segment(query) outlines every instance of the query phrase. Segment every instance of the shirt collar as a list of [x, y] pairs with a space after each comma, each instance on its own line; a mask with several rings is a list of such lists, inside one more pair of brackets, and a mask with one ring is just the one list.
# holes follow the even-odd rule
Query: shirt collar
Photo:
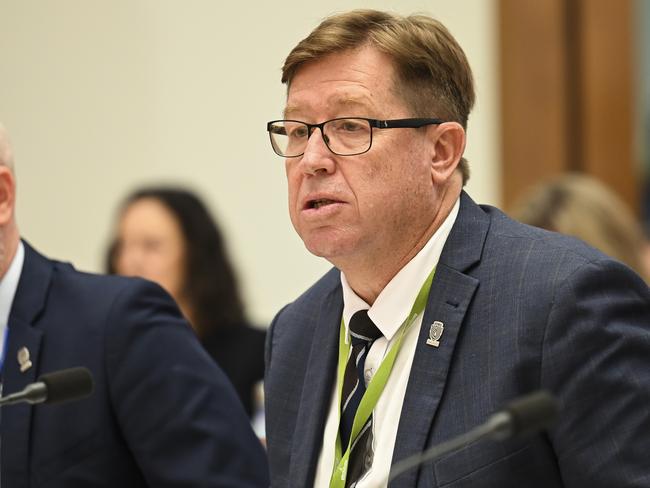
[[407, 317], [422, 285], [435, 265], [437, 265], [445, 243], [458, 215], [460, 203], [460, 197], [455, 203], [450, 213], [425, 245], [391, 280], [383, 289], [371, 307], [360, 297], [354, 292], [348, 283], [344, 273], [341, 273], [341, 280], [344, 304], [343, 315], [347, 338], [349, 320], [356, 311], [369, 308], [368, 315], [386, 338], [390, 341]]
[[7, 271], [0, 281], [0, 332], [7, 324], [15, 294], [23, 267], [25, 251], [22, 241], [19, 241], [18, 247], [15, 255]]

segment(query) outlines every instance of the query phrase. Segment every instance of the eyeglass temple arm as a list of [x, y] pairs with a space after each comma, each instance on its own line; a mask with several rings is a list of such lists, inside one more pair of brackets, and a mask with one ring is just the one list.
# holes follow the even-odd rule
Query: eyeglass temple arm
[[268, 124], [268, 131], [275, 134], [283, 135], [287, 135], [287, 132], [285, 127], [277, 125], [272, 124]]
[[444, 123], [443, 120], [435, 118], [408, 118], [406, 119], [380, 120], [369, 120], [372, 127], [379, 128], [418, 128], [427, 125], [432, 125]]

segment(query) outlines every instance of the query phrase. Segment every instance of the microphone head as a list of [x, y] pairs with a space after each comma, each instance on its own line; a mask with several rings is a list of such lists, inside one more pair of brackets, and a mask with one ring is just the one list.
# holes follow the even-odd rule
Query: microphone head
[[59, 403], [84, 398], [92, 393], [94, 385], [92, 375], [88, 369], [84, 367], [75, 367], [42, 375], [38, 380], [46, 385], [47, 391], [47, 396], [43, 403]]
[[541, 390], [514, 400], [505, 407], [503, 411], [510, 415], [510, 436], [525, 436], [537, 432], [550, 426], [556, 419], [558, 412], [558, 407], [556, 399], [547, 391]]

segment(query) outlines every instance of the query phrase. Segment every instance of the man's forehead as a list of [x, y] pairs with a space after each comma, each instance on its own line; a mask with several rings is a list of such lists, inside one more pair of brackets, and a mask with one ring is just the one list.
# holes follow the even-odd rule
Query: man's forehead
[[361, 47], [330, 54], [316, 60], [309, 61], [297, 69], [289, 86], [285, 115], [300, 112], [355, 110], [376, 110], [378, 106], [383, 106], [390, 100], [393, 83], [394, 68], [392, 60], [372, 46], [366, 45]]

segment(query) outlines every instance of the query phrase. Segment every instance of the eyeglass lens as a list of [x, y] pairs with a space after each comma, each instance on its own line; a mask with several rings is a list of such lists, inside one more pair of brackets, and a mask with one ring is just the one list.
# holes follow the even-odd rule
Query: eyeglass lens
[[[354, 118], [342, 118], [330, 120], [322, 124], [322, 136], [329, 149], [337, 155], [352, 155], [366, 152], [370, 147], [372, 138], [371, 127], [367, 120]], [[269, 129], [272, 144], [275, 151], [280, 155], [286, 157], [294, 157], [302, 155], [306, 148], [309, 138], [318, 126], [309, 126], [302, 122], [286, 120], [272, 123]]]

